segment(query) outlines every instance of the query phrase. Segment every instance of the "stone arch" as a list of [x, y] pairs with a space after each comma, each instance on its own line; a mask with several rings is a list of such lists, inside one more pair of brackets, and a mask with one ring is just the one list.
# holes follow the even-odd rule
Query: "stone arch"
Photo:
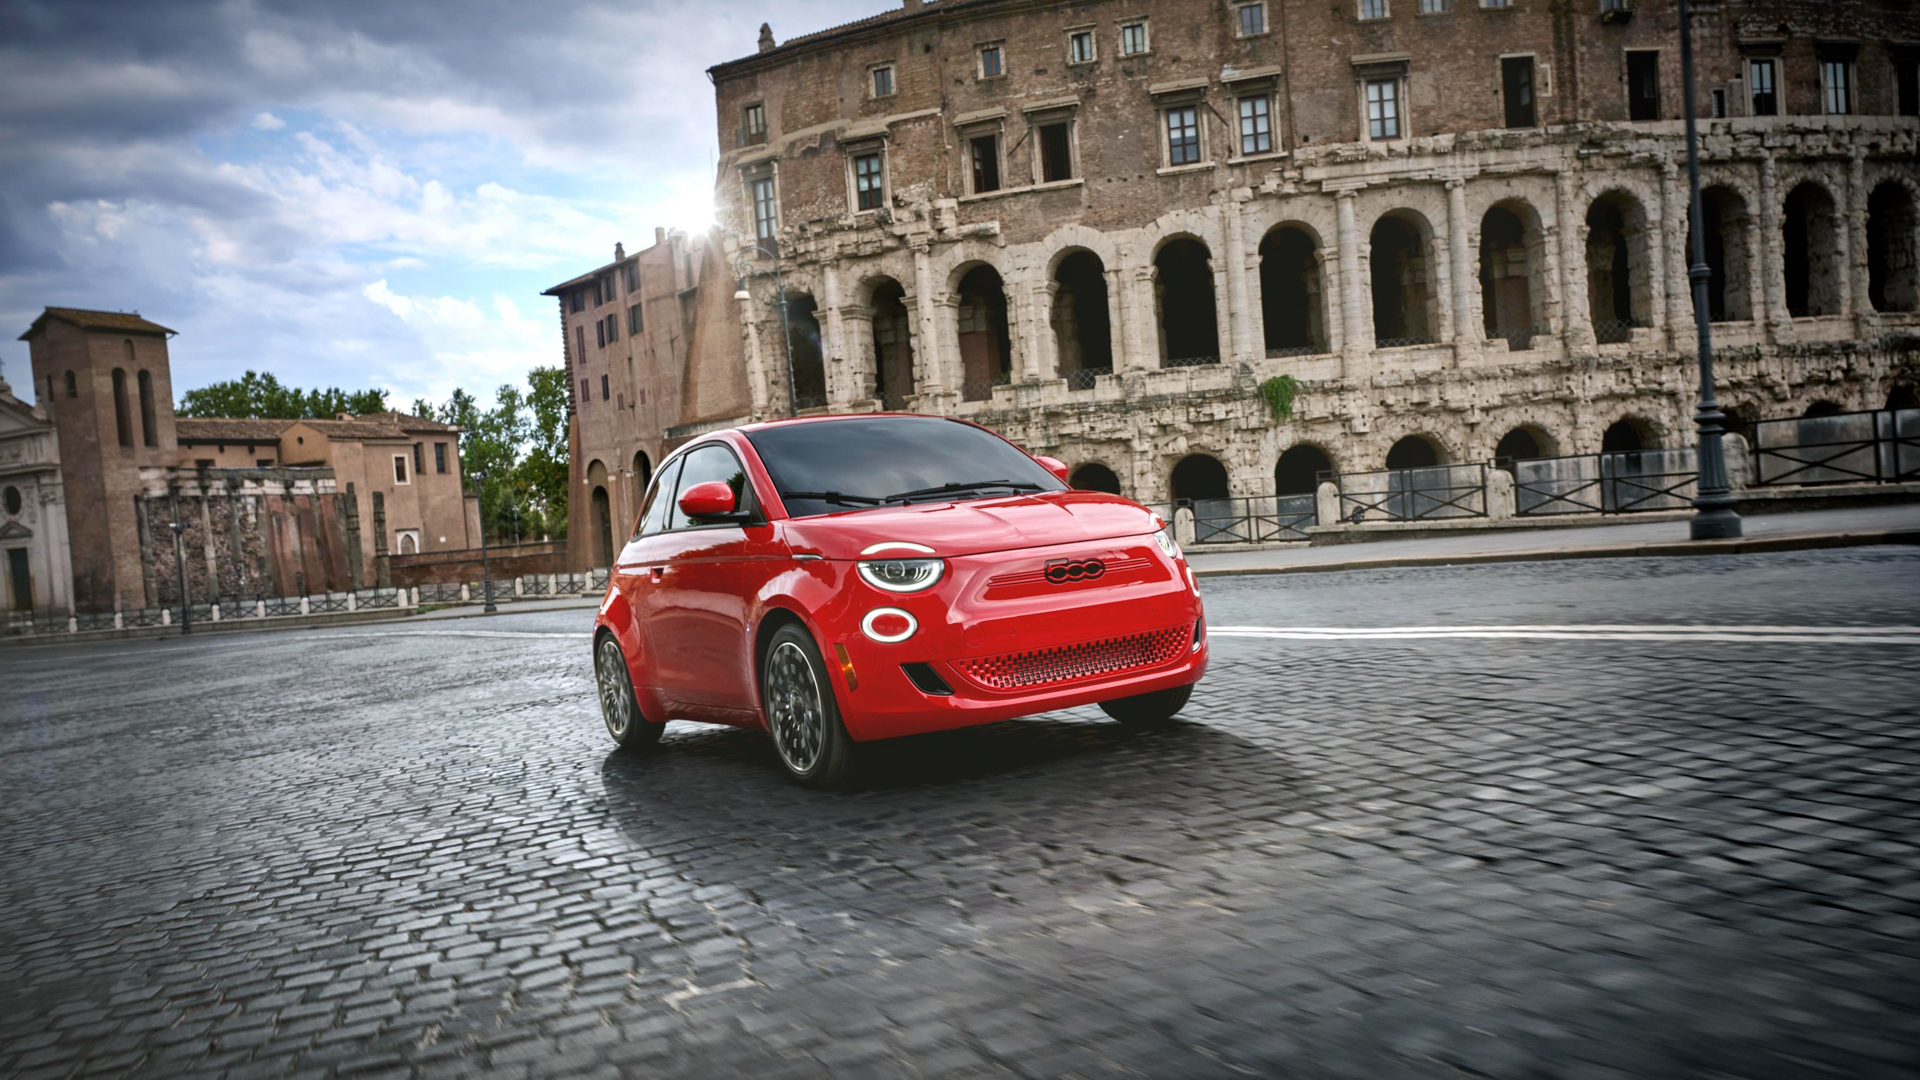
[[1049, 273], [1053, 284], [1050, 320], [1056, 343], [1059, 375], [1076, 388], [1091, 388], [1090, 376], [1113, 371], [1114, 355], [1106, 266], [1098, 254], [1085, 248], [1073, 248], [1058, 254]]
[[1274, 469], [1274, 487], [1276, 495], [1281, 496], [1314, 494], [1317, 490], [1321, 474], [1334, 472], [1334, 466], [1328, 454], [1318, 446], [1310, 443], [1297, 443], [1283, 452], [1276, 461]]
[[1161, 239], [1153, 256], [1156, 320], [1158, 326], [1162, 366], [1172, 367], [1219, 362], [1221, 351], [1211, 251], [1205, 242], [1190, 234], [1178, 234]]
[[644, 450], [636, 450], [632, 459], [632, 469], [634, 496], [632, 505], [635, 509], [636, 516], [640, 507], [644, 505], [646, 491], [650, 483], [652, 472], [652, 464]]
[[1629, 415], [1616, 420], [1603, 432], [1601, 447], [1601, 453], [1635, 452], [1658, 448], [1659, 438], [1657, 429], [1644, 417]]
[[1545, 296], [1543, 235], [1538, 214], [1529, 203], [1520, 199], [1505, 199], [1490, 206], [1482, 216], [1480, 226], [1479, 265], [1483, 325], [1487, 339], [1505, 338], [1511, 351], [1529, 348], [1533, 334], [1546, 324], [1541, 308]]
[[[1745, 197], [1732, 185], [1717, 183], [1703, 188], [1701, 193], [1704, 260], [1708, 267], [1708, 306], [1710, 320], [1714, 322], [1746, 321], [1752, 319], [1749, 255], [1750, 212]], [[1686, 262], [1690, 268], [1696, 257], [1692, 247], [1692, 230], [1689, 222]]]
[[1652, 257], [1651, 232], [1644, 203], [1636, 195], [1622, 188], [1609, 189], [1591, 200], [1585, 219], [1588, 300], [1596, 341], [1603, 344], [1628, 341], [1633, 327], [1646, 325], [1652, 311], [1653, 281], [1659, 270]]
[[1802, 413], [1803, 418], [1813, 418], [1835, 416], [1847, 411], [1841, 404], [1825, 399], [1820, 399], [1809, 404]]
[[867, 306], [870, 312], [874, 373], [874, 395], [886, 410], [904, 410], [907, 400], [915, 393], [913, 317], [905, 302], [906, 290], [898, 280], [890, 276], [881, 275], [866, 279], [863, 283]]
[[1409, 209], [1395, 208], [1377, 218], [1368, 237], [1375, 346], [1384, 348], [1430, 343], [1437, 339], [1438, 316], [1431, 227], [1424, 215]]
[[412, 532], [404, 531], [400, 533], [398, 547], [398, 554], [405, 555], [417, 554], [418, 550], [418, 544]]
[[1110, 467], [1098, 462], [1084, 462], [1071, 472], [1070, 486], [1077, 490], [1099, 491], [1118, 495], [1122, 493], [1118, 476]]
[[1385, 469], [1394, 470], [1429, 467], [1443, 463], [1446, 459], [1444, 448], [1437, 440], [1420, 433], [1413, 433], [1402, 437], [1389, 448], [1384, 465]]
[[592, 565], [597, 568], [611, 567], [613, 559], [613, 544], [611, 500], [606, 485], [594, 485], [591, 494], [591, 523], [594, 546]]
[[1555, 442], [1540, 425], [1524, 423], [1513, 427], [1501, 438], [1494, 451], [1495, 461], [1516, 461], [1555, 456]]
[[1180, 459], [1174, 466], [1169, 475], [1169, 487], [1174, 501], [1196, 502], [1202, 500], [1223, 500], [1230, 497], [1230, 484], [1227, 470], [1218, 458], [1206, 453], [1191, 453]]
[[1279, 356], [1327, 352], [1327, 320], [1322, 247], [1318, 233], [1302, 222], [1288, 221], [1275, 225], [1264, 236], [1259, 244], [1261, 307], [1266, 355]]
[[1809, 179], [1797, 184], [1787, 195], [1783, 210], [1783, 245], [1786, 303], [1792, 317], [1813, 317], [1837, 314], [1841, 312], [1839, 225], [1835, 199], [1823, 182]]
[[1064, 260], [1079, 250], [1089, 251], [1097, 257], [1106, 268], [1122, 266], [1122, 253], [1110, 234], [1076, 223], [1069, 223], [1056, 229], [1037, 243], [1035, 251], [1043, 258], [1047, 279], [1053, 278]]
[[791, 354], [793, 406], [796, 410], [824, 406], [827, 402], [824, 360], [821, 329], [817, 316], [818, 305], [811, 293], [790, 291], [786, 293], [788, 346]]
[[990, 398], [992, 386], [1009, 382], [1011, 378], [1012, 346], [1006, 285], [998, 269], [988, 263], [977, 262], [956, 267], [952, 292], [955, 297], [957, 346], [962, 364], [962, 398], [970, 402]]
[[1912, 312], [1920, 308], [1920, 283], [1917, 279], [1915, 196], [1906, 185], [1889, 179], [1873, 188], [1868, 198], [1867, 215], [1867, 239], [1868, 295], [1874, 310], [1882, 312]]

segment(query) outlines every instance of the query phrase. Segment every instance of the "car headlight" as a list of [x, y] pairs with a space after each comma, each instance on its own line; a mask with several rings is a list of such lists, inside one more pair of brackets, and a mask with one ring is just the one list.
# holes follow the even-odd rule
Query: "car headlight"
[[936, 558], [928, 559], [884, 559], [862, 560], [857, 565], [861, 577], [877, 589], [894, 593], [912, 593], [930, 588], [940, 580], [944, 572], [944, 561]]
[[1156, 542], [1161, 549], [1169, 558], [1178, 559], [1182, 558], [1182, 552], [1174, 536], [1173, 526], [1168, 525], [1155, 532], [1153, 535]]

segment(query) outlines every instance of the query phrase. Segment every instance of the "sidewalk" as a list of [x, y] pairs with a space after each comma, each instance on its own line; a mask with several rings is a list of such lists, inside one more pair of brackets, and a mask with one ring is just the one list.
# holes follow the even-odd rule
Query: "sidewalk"
[[1634, 521], [1546, 531], [1477, 532], [1446, 536], [1312, 547], [1304, 543], [1280, 549], [1209, 554], [1200, 544], [1189, 547], [1189, 563], [1196, 576], [1287, 573], [1561, 559], [1741, 553], [1884, 544], [1920, 544], [1920, 503], [1756, 515], [1743, 518], [1745, 536], [1739, 540], [1691, 542], [1688, 521]]

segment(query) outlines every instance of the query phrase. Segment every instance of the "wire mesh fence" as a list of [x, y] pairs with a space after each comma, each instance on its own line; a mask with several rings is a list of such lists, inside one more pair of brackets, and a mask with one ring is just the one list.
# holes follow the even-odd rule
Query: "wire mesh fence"
[[1331, 475], [1338, 489], [1341, 520], [1356, 524], [1369, 519], [1407, 521], [1487, 516], [1486, 464], [1474, 463]]

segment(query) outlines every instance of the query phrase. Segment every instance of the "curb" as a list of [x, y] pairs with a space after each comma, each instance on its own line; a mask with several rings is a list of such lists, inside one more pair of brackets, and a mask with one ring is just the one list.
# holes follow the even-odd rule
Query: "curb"
[[1745, 554], [1881, 545], [1920, 545], [1920, 529], [1898, 529], [1867, 532], [1831, 533], [1705, 541], [1668, 541], [1586, 547], [1418, 556], [1399, 556], [1286, 566], [1254, 566], [1235, 568], [1193, 568], [1195, 577], [1291, 574], [1412, 567], [1424, 567], [1586, 559]]

